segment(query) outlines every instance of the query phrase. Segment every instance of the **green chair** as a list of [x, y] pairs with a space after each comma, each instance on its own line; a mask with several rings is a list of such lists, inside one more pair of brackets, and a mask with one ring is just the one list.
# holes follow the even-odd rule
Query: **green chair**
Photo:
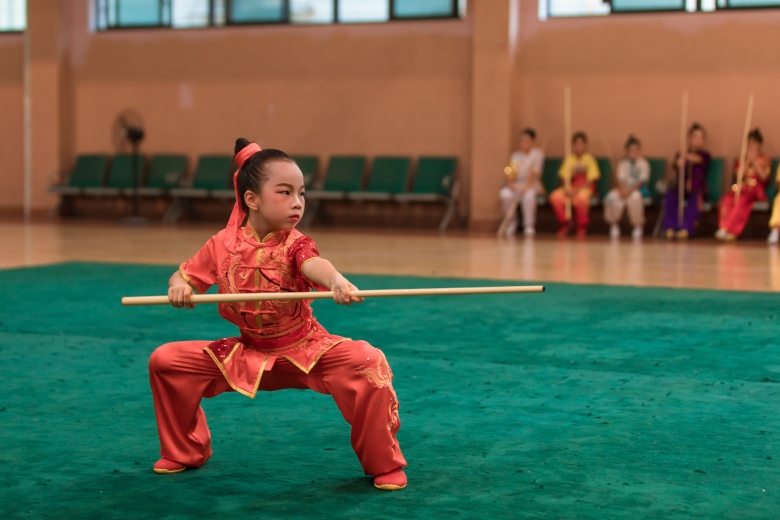
[[374, 159], [369, 179], [368, 188], [364, 190], [347, 193], [347, 199], [357, 201], [390, 201], [393, 195], [403, 193], [406, 189], [410, 168], [411, 158], [403, 157], [378, 157]]
[[650, 179], [647, 188], [649, 193], [649, 197], [645, 199], [645, 205], [651, 205], [657, 202], [661, 198], [661, 194], [658, 192], [657, 185], [658, 181], [665, 177], [667, 165], [667, 160], [664, 158], [647, 158], [650, 168]]
[[594, 206], [600, 204], [601, 200], [608, 194], [612, 187], [612, 162], [609, 158], [603, 157], [599, 157], [596, 159], [600, 172], [600, 177], [596, 183], [596, 193], [591, 200], [591, 205]]
[[232, 157], [220, 155], [206, 155], [200, 157], [193, 176], [190, 180], [192, 186], [184, 188], [175, 188], [170, 190], [171, 195], [182, 198], [208, 198], [218, 193], [217, 198], [231, 198], [236, 196], [232, 187], [232, 176], [235, 170]]
[[347, 191], [348, 192], [361, 190], [364, 173], [366, 158], [362, 156], [332, 156], [329, 161], [323, 185], [321, 189], [308, 190], [306, 194], [307, 199], [314, 200], [345, 200]]
[[314, 156], [293, 156], [293, 158], [303, 174], [305, 186], [307, 188], [311, 187], [313, 182], [316, 178], [318, 169], [318, 157]]
[[73, 169], [66, 184], [50, 186], [48, 191], [66, 196], [71, 196], [80, 195], [84, 188], [95, 188], [102, 187], [109, 160], [108, 156], [104, 154], [78, 155]]
[[148, 197], [157, 197], [165, 195], [170, 190], [179, 186], [185, 172], [187, 161], [186, 156], [180, 155], [156, 155], [152, 157], [147, 178], [146, 185], [138, 189], [138, 195]]
[[170, 193], [174, 198], [174, 202], [163, 217], [163, 223], [172, 224], [176, 223], [184, 212], [188, 213], [191, 218], [198, 218], [193, 201], [199, 199], [235, 199], [235, 191], [233, 187], [233, 175], [235, 168], [232, 156], [220, 155], [206, 155], [199, 157], [193, 176], [183, 181], [184, 185], [189, 187], [171, 188]]
[[725, 171], [725, 158], [712, 158], [707, 174], [706, 182], [707, 190], [707, 201], [704, 206], [705, 212], [716, 208], [723, 196], [723, 187]]
[[[93, 196], [107, 196], [132, 195], [134, 178], [138, 186], [143, 185], [143, 176], [146, 164], [146, 158], [143, 154], [139, 154], [135, 160], [132, 154], [118, 154], [112, 159], [109, 169], [105, 187], [87, 188], [83, 190], [84, 195]], [[135, 161], [135, 176], [132, 170]]]
[[393, 199], [402, 203], [441, 203], [447, 205], [447, 209], [439, 227], [440, 231], [445, 231], [452, 217], [458, 214], [457, 204], [459, 193], [459, 184], [456, 178], [457, 158], [453, 157], [421, 157], [418, 162], [417, 172], [415, 176], [412, 192], [394, 194]]
[[563, 159], [558, 157], [550, 157], [545, 159], [542, 170], [541, 179], [543, 186], [548, 194], [558, 188], [561, 184], [559, 174], [560, 169], [563, 163]]
[[769, 203], [771, 204], [778, 192], [777, 181], [777, 173], [780, 166], [780, 158], [774, 158], [772, 161], [769, 182], [766, 192]]
[[548, 203], [549, 194], [560, 186], [560, 182], [559, 171], [563, 162], [563, 159], [558, 157], [546, 157], [542, 166], [541, 179], [541, 183], [546, 193], [539, 194], [537, 197], [537, 205], [544, 205]]

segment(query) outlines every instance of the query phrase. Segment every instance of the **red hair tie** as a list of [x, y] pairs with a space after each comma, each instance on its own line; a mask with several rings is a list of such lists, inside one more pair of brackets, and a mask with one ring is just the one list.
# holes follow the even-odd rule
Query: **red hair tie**
[[250, 143], [243, 148], [235, 155], [234, 160], [235, 164], [238, 166], [239, 170], [251, 156], [263, 150], [258, 144], [254, 143]]
[[238, 174], [240, 170], [249, 158], [262, 149], [257, 143], [250, 143], [239, 151], [234, 157], [234, 161], [238, 168], [234, 174], [233, 181], [236, 198], [235, 204], [228, 222], [224, 239], [227, 250], [234, 253], [236, 249], [236, 243], [238, 235], [238, 231], [246, 218], [246, 213], [239, 195], [237, 186]]

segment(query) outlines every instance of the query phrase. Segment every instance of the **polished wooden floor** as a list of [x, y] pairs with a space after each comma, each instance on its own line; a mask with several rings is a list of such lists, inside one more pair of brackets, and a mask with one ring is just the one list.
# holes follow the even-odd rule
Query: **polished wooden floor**
[[[571, 239], [563, 242], [547, 236], [534, 239], [500, 240], [490, 236], [461, 233], [442, 235], [432, 232], [403, 232], [312, 229], [308, 233], [315, 239], [322, 254], [345, 273], [386, 274], [535, 281], [551, 281], [622, 285], [681, 287], [755, 291], [780, 291], [780, 259], [777, 249], [758, 243], [719, 244], [709, 240], [697, 240], [686, 243], [670, 243], [648, 239], [635, 244], [627, 239], [614, 243], [602, 237], [592, 237], [585, 241]], [[0, 222], [0, 269], [72, 261], [120, 262], [176, 265], [189, 257], [213, 234], [220, 229], [217, 225], [137, 228], [91, 223], [24, 223]]]

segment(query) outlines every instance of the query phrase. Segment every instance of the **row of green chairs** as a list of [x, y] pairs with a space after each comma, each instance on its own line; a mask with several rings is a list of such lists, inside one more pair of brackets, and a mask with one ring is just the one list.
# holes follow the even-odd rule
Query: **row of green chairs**
[[[416, 171], [412, 175], [412, 161], [410, 157], [380, 156], [373, 159], [370, 170], [367, 171], [368, 160], [363, 156], [335, 156], [330, 159], [324, 176], [316, 178], [306, 193], [307, 200], [311, 201], [303, 224], [307, 225], [314, 218], [322, 201], [385, 202], [410, 203], [437, 203], [446, 205], [447, 209], [440, 223], [440, 230], [446, 229], [453, 216], [457, 215], [457, 201], [459, 186], [456, 177], [457, 159], [453, 157], [420, 157], [416, 166]], [[317, 165], [315, 158], [310, 158], [311, 162], [305, 163], [298, 157], [297, 161], [305, 175], [310, 174], [314, 179]]]
[[[231, 155], [205, 155], [200, 157], [192, 175], [187, 175], [187, 156], [161, 154], [153, 156], [149, 162], [144, 154], [137, 157], [133, 176], [133, 155], [119, 154], [111, 158], [103, 153], [78, 156], [72, 172], [65, 183], [51, 187], [50, 191], [66, 196], [105, 197], [129, 196], [133, 194], [133, 183], [136, 178], [138, 195], [144, 197], [172, 196], [175, 202], [165, 219], [174, 222], [194, 199], [233, 199], [235, 195], [232, 185], [232, 178], [235, 168]], [[347, 200], [356, 201], [385, 201], [429, 203], [442, 203], [447, 205], [447, 211], [441, 225], [444, 229], [457, 211], [458, 184], [456, 180], [457, 159], [449, 157], [421, 157], [418, 161], [415, 176], [412, 175], [412, 160], [408, 157], [375, 157], [370, 172], [366, 172], [367, 160], [364, 156], [331, 156], [323, 176], [318, 176], [319, 159], [315, 156], [294, 156], [303, 173], [307, 187], [307, 198], [313, 202], [308, 213], [310, 223], [321, 201]]]
[[[154, 155], [147, 166], [147, 157], [141, 154], [136, 158], [128, 154], [119, 154], [112, 158], [104, 154], [80, 155], [71, 174], [65, 183], [49, 187], [50, 191], [68, 196], [113, 196], [128, 195], [132, 193], [134, 176], [137, 181], [140, 194], [144, 196], [160, 196], [172, 188], [178, 186], [185, 172], [187, 160], [183, 155]], [[133, 172], [135, 162], [135, 177]]]

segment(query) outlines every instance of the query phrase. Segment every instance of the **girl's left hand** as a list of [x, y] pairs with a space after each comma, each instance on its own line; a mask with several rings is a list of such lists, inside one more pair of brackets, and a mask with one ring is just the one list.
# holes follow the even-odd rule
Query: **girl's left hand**
[[364, 301], [364, 298], [360, 297], [352, 296], [351, 293], [358, 290], [358, 288], [341, 275], [339, 274], [331, 285], [331, 290], [334, 294], [333, 299], [338, 304], [350, 306], [353, 303], [360, 303]]

